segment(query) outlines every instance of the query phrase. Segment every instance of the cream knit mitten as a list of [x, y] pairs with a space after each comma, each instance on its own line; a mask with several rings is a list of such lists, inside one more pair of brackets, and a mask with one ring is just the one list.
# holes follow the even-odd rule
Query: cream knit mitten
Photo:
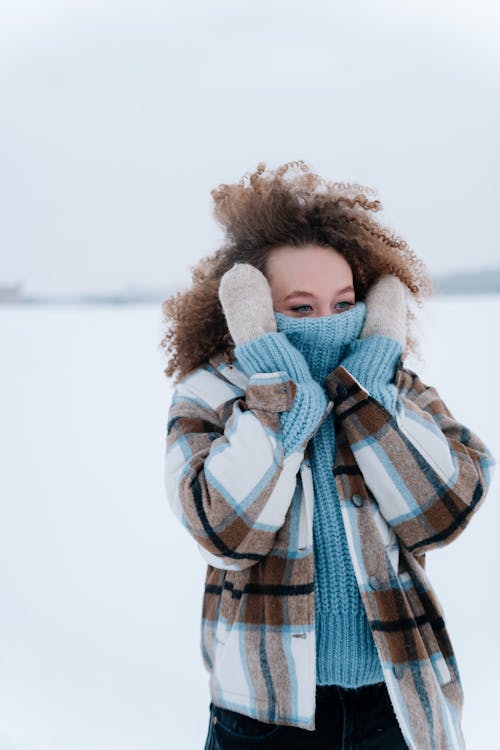
[[245, 263], [235, 263], [232, 268], [222, 276], [219, 286], [219, 296], [224, 312], [228, 328], [235, 345], [245, 343], [263, 334], [277, 329], [270, 287], [266, 278], [262, 272], [252, 265]]
[[369, 289], [365, 298], [366, 312], [365, 324], [358, 338], [363, 339], [375, 334], [388, 336], [400, 342], [404, 348], [406, 341], [406, 311], [407, 307], [406, 294], [406, 286], [395, 275], [383, 275]]

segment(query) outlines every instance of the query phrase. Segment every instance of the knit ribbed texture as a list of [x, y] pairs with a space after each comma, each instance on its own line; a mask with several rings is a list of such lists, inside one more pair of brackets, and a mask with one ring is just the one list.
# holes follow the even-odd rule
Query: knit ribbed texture
[[296, 350], [300, 353], [307, 363], [312, 377], [323, 386], [325, 377], [333, 370], [347, 353], [352, 342], [357, 339], [362, 330], [366, 315], [366, 308], [364, 303], [360, 301], [344, 312], [327, 316], [312, 318], [296, 318], [279, 313], [275, 313], [278, 331], [283, 332]]
[[297, 384], [297, 392], [291, 409], [280, 413], [280, 424], [285, 456], [304, 445], [321, 421], [328, 404], [328, 398], [322, 386], [313, 379], [306, 361], [299, 351], [293, 347], [284, 333], [275, 331], [261, 335], [248, 342], [236, 346], [234, 351], [235, 357], [240, 366], [249, 377], [258, 372], [285, 371]]
[[363, 388], [368, 391], [371, 396], [381, 403], [390, 413], [394, 414], [397, 395], [397, 389], [393, 381], [396, 366], [403, 349], [402, 344], [397, 340], [380, 334], [376, 334], [363, 339], [353, 341], [344, 359], [339, 363], [355, 377]]
[[[315, 497], [313, 525], [315, 572], [315, 599], [316, 611], [317, 685], [336, 684], [345, 687], [356, 687], [384, 680], [377, 651], [359, 592], [349, 551], [333, 471], [335, 451], [334, 413], [330, 412], [312, 437], [309, 447]], [[311, 378], [323, 389], [325, 377], [340, 364], [350, 371], [360, 384], [388, 408], [394, 407], [394, 391], [390, 385], [402, 346], [393, 339], [383, 336], [374, 336], [358, 340], [366, 316], [366, 307], [362, 301], [345, 312], [318, 318], [297, 318], [275, 313], [278, 331], [267, 334], [236, 348], [235, 355], [247, 374], [285, 370], [297, 382], [309, 387]], [[279, 416], [285, 421], [287, 413], [287, 445], [296, 444], [304, 434], [301, 411], [304, 407], [297, 400], [298, 391], [292, 408]], [[283, 348], [283, 334], [288, 342]]]

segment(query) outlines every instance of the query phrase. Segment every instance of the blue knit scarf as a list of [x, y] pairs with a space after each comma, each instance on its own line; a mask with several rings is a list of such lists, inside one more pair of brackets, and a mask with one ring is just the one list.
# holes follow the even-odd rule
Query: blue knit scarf
[[[383, 676], [373, 638], [361, 599], [350, 556], [333, 473], [335, 441], [334, 415], [332, 411], [312, 438], [309, 448], [315, 496], [313, 528], [315, 555], [315, 587], [317, 667], [317, 684], [338, 684], [347, 688], [383, 680]], [[277, 326], [306, 360], [313, 378], [322, 384], [326, 376], [337, 367], [347, 353], [350, 343], [360, 335], [365, 316], [365, 305], [360, 302], [345, 312], [324, 317], [308, 318], [296, 318], [276, 313]]]
[[[357, 302], [353, 307], [341, 313], [315, 318], [295, 318], [276, 312], [277, 332], [270, 332], [234, 348], [237, 361], [247, 374], [284, 369], [299, 384], [293, 408], [281, 416], [285, 453], [295, 449], [311, 431], [311, 425], [324, 411], [328, 398], [324, 389], [324, 378], [341, 363], [363, 386], [388, 409], [394, 410], [396, 390], [391, 382], [402, 345], [389, 337], [378, 335], [359, 340], [366, 313], [365, 303]], [[332, 410], [308, 443], [315, 495], [313, 527], [315, 568], [317, 684], [335, 684], [347, 687], [356, 687], [384, 680], [377, 651], [356, 580], [348, 545], [333, 473], [336, 440], [334, 414]]]

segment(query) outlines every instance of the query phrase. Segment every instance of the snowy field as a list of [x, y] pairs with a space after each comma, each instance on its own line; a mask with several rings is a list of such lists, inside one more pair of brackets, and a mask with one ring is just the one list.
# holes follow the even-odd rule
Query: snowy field
[[[208, 724], [208, 680], [198, 648], [204, 564], [194, 542], [169, 510], [163, 487], [164, 439], [171, 387], [164, 375], [160, 306], [100, 307], [66, 306], [0, 308], [2, 450], [0, 548], [0, 750], [202, 750]], [[428, 554], [427, 569], [446, 615], [465, 689], [464, 729], [468, 750], [499, 750], [500, 660], [496, 637], [500, 615], [500, 567], [496, 553], [500, 545], [500, 478], [496, 476], [488, 498], [463, 535], [448, 547]], [[500, 315], [500, 296], [438, 298], [427, 303], [420, 315], [423, 361], [407, 360], [426, 383], [434, 385], [455, 416], [485, 441], [500, 459], [500, 437], [497, 387], [500, 362], [497, 326]]]

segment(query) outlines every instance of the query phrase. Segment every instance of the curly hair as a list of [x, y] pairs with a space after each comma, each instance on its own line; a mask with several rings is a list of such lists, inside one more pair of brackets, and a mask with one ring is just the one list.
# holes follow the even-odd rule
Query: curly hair
[[[231, 339], [218, 293], [220, 278], [236, 263], [250, 263], [266, 275], [266, 260], [273, 249], [283, 245], [302, 247], [313, 244], [333, 248], [346, 259], [352, 270], [356, 300], [363, 300], [370, 286], [381, 276], [387, 274], [396, 275], [407, 287], [416, 303], [421, 306], [423, 297], [435, 291], [425, 265], [403, 239], [369, 215], [382, 209], [381, 201], [368, 197], [376, 195], [375, 190], [355, 183], [329, 182], [313, 172], [303, 160], [287, 163], [266, 172], [266, 163], [259, 163], [255, 171], [244, 175], [237, 184], [221, 184], [210, 192], [215, 204], [214, 216], [225, 232], [225, 242], [217, 251], [201, 259], [192, 269], [192, 287], [185, 291], [179, 291], [163, 301], [162, 306], [166, 328], [161, 344], [171, 355], [164, 372], [167, 377], [175, 376], [174, 384], [221, 350], [227, 362], [233, 362], [234, 343]], [[410, 352], [417, 354], [418, 347], [409, 323], [416, 318], [409, 306], [407, 312], [407, 340], [403, 358]]]

